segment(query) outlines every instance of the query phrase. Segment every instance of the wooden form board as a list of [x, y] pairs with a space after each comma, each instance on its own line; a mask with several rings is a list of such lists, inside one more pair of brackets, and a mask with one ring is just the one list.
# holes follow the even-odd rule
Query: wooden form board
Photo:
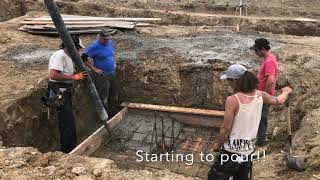
[[[68, 154], [85, 155], [90, 156], [93, 152], [103, 144], [107, 138], [108, 134], [107, 130], [104, 125], [103, 125], [74, 149]], [[124, 118], [127, 113], [127, 108], [124, 108], [111, 119], [106, 123], [108, 124], [110, 129], [111, 129], [124, 119]]]
[[121, 104], [122, 107], [125, 107], [138, 109], [151, 110], [160, 111], [177, 113], [192, 114], [210, 116], [223, 117], [224, 115], [224, 111], [211, 110], [199, 109], [190, 108], [178, 107], [171, 106], [155, 105], [148, 104], [132, 103], [128, 103], [126, 102]]

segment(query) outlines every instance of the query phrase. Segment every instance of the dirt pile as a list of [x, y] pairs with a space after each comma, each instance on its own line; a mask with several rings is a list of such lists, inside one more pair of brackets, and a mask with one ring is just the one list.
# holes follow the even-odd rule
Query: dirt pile
[[44, 179], [84, 179], [88, 180], [101, 179], [156, 179], [160, 177], [164, 179], [192, 179], [179, 175], [177, 175], [168, 171], [161, 171], [153, 172], [140, 170], [132, 171], [134, 170], [127, 171], [119, 169], [115, 163], [111, 160], [99, 158], [92, 158], [73, 155], [75, 156], [66, 155], [62, 153], [58, 152], [42, 154], [37, 150], [33, 148], [12, 148], [6, 149], [2, 147], [0, 149], [0, 175], [1, 179], [11, 180], [22, 179], [33, 179], [37, 180]]
[[0, 3], [0, 22], [4, 21], [21, 16], [26, 15], [24, 14], [28, 12], [31, 11], [39, 10], [44, 8], [43, 3], [43, 1], [39, 0], [2, 0]]
[[[165, 10], [169, 12], [180, 10], [183, 10], [191, 12], [201, 12], [225, 14], [234, 14], [236, 5], [240, 2], [237, 0], [181, 0], [177, 1], [173, 0], [160, 1], [148, 0], [132, 0], [120, 1], [112, 0], [107, 2], [108, 5], [113, 7], [117, 6], [144, 9], [158, 9]], [[248, 14], [254, 16], [296, 16], [319, 17], [319, 8], [317, 0], [302, 1], [298, 0], [281, 0], [283, 1], [276, 0], [262, 1], [256, 0], [247, 1], [248, 9]], [[78, 1], [79, 2], [88, 2], [88, 0]], [[106, 1], [98, 0], [97, 3]]]
[[[319, 121], [319, 107], [318, 103], [319, 99], [319, 91], [320, 87], [318, 83], [317, 83], [320, 79], [317, 75], [319, 72], [319, 67], [318, 60], [320, 56], [318, 52], [313, 51], [319, 47], [313, 43], [319, 40], [318, 38], [309, 41], [308, 38], [304, 39], [303, 38], [291, 39], [290, 36], [287, 40], [288, 46], [279, 51], [280, 76], [279, 80], [283, 85], [287, 79], [293, 88], [294, 92], [291, 97], [291, 117], [293, 129], [293, 142], [297, 148], [293, 151], [305, 164], [306, 172], [302, 173], [297, 173], [293, 171], [289, 171], [282, 161], [283, 155], [281, 151], [288, 151], [288, 147], [286, 129], [285, 113], [283, 107], [273, 107], [270, 113], [268, 131], [270, 135], [270, 146], [272, 154], [267, 156], [266, 160], [258, 163], [255, 167], [255, 176], [262, 179], [265, 178], [274, 178], [282, 179], [285, 177], [290, 178], [307, 179], [311, 179], [319, 176], [319, 169], [320, 165], [318, 151], [319, 153], [319, 130], [320, 126]], [[272, 138], [271, 135], [276, 127], [280, 128], [280, 132], [276, 137]], [[262, 172], [267, 166], [270, 171]], [[307, 44], [311, 45], [309, 48]]]
[[[205, 1], [198, 3], [198, 1], [162, 1], [119, 1], [113, 2], [85, 0], [68, 1], [58, 0], [56, 2], [60, 9], [61, 13], [72, 14], [98, 16], [125, 17], [158, 17], [162, 18], [161, 23], [166, 25], [173, 24], [188, 26], [235, 26], [240, 25], [241, 31], [246, 32], [258, 31], [261, 32], [269, 32], [279, 34], [286, 34], [304, 36], [320, 36], [319, 26], [320, 26], [319, 20], [302, 18], [300, 17], [312, 17], [317, 18], [319, 14], [319, 7], [316, 1], [305, 3], [301, 1], [290, 2], [284, 1], [281, 3], [274, 1], [266, 3], [260, 2], [251, 2], [250, 7], [252, 10], [251, 16], [234, 16], [234, 10], [237, 2], [231, 3], [230, 6], [226, 6], [227, 2], [209, 1]], [[29, 1], [17, 2], [18, 5], [12, 5], [7, 9], [20, 9], [17, 14], [9, 17], [16, 17], [24, 14], [29, 11], [46, 11], [43, 1]], [[189, 8], [195, 6], [192, 4], [204, 4], [199, 7]], [[213, 7], [213, 9], [200, 8], [203, 6]], [[140, 3], [139, 7], [134, 7]], [[178, 8], [182, 6], [187, 8]], [[18, 11], [9, 11], [14, 13]], [[294, 4], [294, 8], [290, 7]], [[165, 4], [166, 8], [163, 7]]]

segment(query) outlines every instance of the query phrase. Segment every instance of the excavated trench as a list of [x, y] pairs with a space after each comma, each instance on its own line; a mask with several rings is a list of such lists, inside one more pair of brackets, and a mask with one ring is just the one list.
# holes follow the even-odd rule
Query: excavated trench
[[[113, 37], [114, 44], [118, 52], [118, 63], [117, 73], [120, 85], [120, 98], [118, 104], [120, 110], [120, 102], [135, 102], [139, 103], [169, 105], [198, 108], [223, 110], [225, 97], [233, 93], [227, 84], [220, 81], [219, 77], [231, 63], [237, 62], [246, 65], [249, 69], [256, 70], [260, 63], [253, 53], [248, 49], [257, 36], [238, 33], [214, 32], [202, 33], [196, 36], [153, 37], [146, 35], [128, 32], [120, 32]], [[0, 135], [5, 146], [33, 146], [43, 152], [59, 150], [58, 124], [53, 111], [48, 112], [41, 104], [40, 97], [45, 93], [46, 80], [42, 80], [37, 87], [33, 88], [29, 94], [10, 104], [5, 105], [1, 112], [1, 118], [5, 123], [0, 124]], [[167, 169], [190, 176], [203, 178], [210, 164], [196, 162], [192, 169], [181, 162], [179, 165], [157, 164], [145, 164], [141, 167], [135, 163], [130, 164], [122, 162], [132, 162], [135, 150], [143, 147], [151, 152], [155, 150], [150, 147], [150, 133], [153, 128], [153, 114], [142, 112], [133, 112], [130, 119], [125, 119], [123, 124], [113, 130], [120, 139], [120, 144], [113, 142], [102, 147], [93, 156], [115, 159], [120, 167], [126, 168]], [[283, 71], [282, 78], [286, 75], [293, 80], [297, 92], [293, 97], [293, 109], [292, 113], [295, 131], [299, 131], [301, 122], [308, 110], [317, 108], [316, 103], [310, 101], [308, 97], [317, 90], [318, 86], [312, 87], [313, 83], [318, 81], [315, 76], [317, 66], [315, 61], [317, 54], [311, 57], [308, 53], [289, 55], [282, 49], [289, 45], [284, 41], [271, 36], [272, 50], [278, 54], [281, 65], [294, 62], [291, 66]], [[74, 103], [79, 143], [87, 137], [101, 125], [98, 121], [98, 117], [82, 83], [76, 83], [75, 88]], [[208, 143], [215, 138], [218, 129], [210, 129], [186, 126], [177, 122], [174, 131], [176, 143], [174, 147], [176, 152], [188, 153], [193, 152], [208, 151], [208, 144], [199, 141], [197, 135], [201, 135]], [[8, 50], [4, 56], [15, 64], [16, 68], [22, 70], [29, 67], [40, 71], [47, 68], [48, 55], [55, 50], [29, 45]], [[166, 140], [166, 144], [171, 144], [170, 127], [172, 122], [169, 115], [164, 113]], [[283, 129], [281, 136], [271, 147], [275, 150], [284, 146], [285, 130]], [[271, 119], [278, 119], [281, 115], [282, 108], [274, 108]], [[85, 43], [93, 42], [94, 36], [84, 36]], [[187, 139], [182, 136], [191, 132], [195, 135]], [[278, 124], [273, 122], [269, 132]], [[146, 126], [145, 131], [141, 131], [142, 124]], [[158, 127], [158, 136], [162, 135]], [[280, 118], [280, 122], [284, 124], [284, 120]], [[304, 69], [297, 69], [298, 65]], [[187, 140], [192, 140], [188, 145]], [[196, 143], [198, 148], [194, 149]], [[307, 91], [311, 88], [312, 92]]]
[[[229, 64], [237, 62], [245, 65], [252, 69], [257, 69], [259, 62], [249, 49], [256, 36], [234, 33], [210, 32], [195, 36], [155, 37], [127, 32], [121, 32], [112, 38], [118, 53], [118, 63], [117, 73], [120, 87], [119, 111], [121, 102], [134, 102], [139, 103], [169, 105], [207, 109], [223, 110], [224, 100], [226, 96], [233, 93], [227, 84], [220, 81], [219, 76], [225, 71]], [[170, 146], [174, 152], [185, 156], [192, 153], [196, 156], [192, 166], [186, 165], [186, 158], [176, 163], [136, 163], [136, 150], [152, 153], [160, 150], [152, 143], [151, 134], [154, 128], [154, 112], [133, 111], [113, 131], [115, 140], [107, 143], [95, 152], [93, 156], [113, 159], [119, 166], [125, 169], [168, 169], [174, 172], [194, 177], [205, 178], [208, 170], [213, 161], [209, 162], [200, 162], [199, 153], [213, 154], [209, 146], [215, 139], [218, 132], [218, 128], [195, 127], [175, 121], [168, 113], [157, 113], [156, 134], [160, 143], [162, 134], [162, 128], [164, 127], [165, 139], [166, 144]], [[40, 97], [45, 93], [46, 79], [39, 84], [41, 88], [34, 91], [29, 95], [9, 106], [6, 112], [7, 117], [12, 119], [19, 118], [10, 125], [1, 127], [1, 135], [5, 146], [33, 146], [44, 152], [59, 150], [58, 123], [54, 113], [41, 105]], [[76, 83], [75, 89], [74, 103], [78, 137], [79, 143], [96, 130], [101, 124], [82, 83]], [[7, 59], [11, 59], [15, 63], [16, 67], [21, 69], [29, 67], [39, 69], [46, 68], [48, 59], [47, 58], [53, 50], [30, 45], [12, 49], [6, 53]], [[284, 44], [270, 37], [271, 42], [275, 45], [273, 49], [277, 52]], [[95, 38], [92, 36], [84, 37], [85, 42], [90, 42]], [[165, 126], [161, 126], [160, 116], [163, 116]]]
[[[120, 168], [127, 169], [147, 169], [151, 171], [162, 170], [169, 170], [176, 173], [199, 178], [206, 178], [208, 170], [213, 163], [213, 157], [216, 153], [211, 150], [211, 144], [215, 141], [218, 131], [218, 127], [209, 127], [184, 124], [186, 120], [194, 115], [180, 115], [173, 113], [155, 111], [137, 110], [131, 109], [122, 121], [112, 129], [112, 139], [107, 141], [90, 156], [110, 159], [114, 160]], [[221, 117], [220, 120], [216, 119], [209, 119], [210, 122], [220, 124], [222, 119]], [[199, 117], [192, 117], [198, 120]]]
[[[234, 34], [210, 33], [195, 37], [151, 37], [134, 33], [124, 33], [114, 36], [114, 43], [118, 51], [119, 62], [117, 73], [120, 84], [120, 96], [118, 106], [123, 102], [134, 102], [150, 104], [157, 104], [222, 110], [224, 98], [232, 91], [225, 91], [229, 88], [219, 80], [219, 76], [234, 59], [249, 66], [257, 66], [248, 48], [255, 37]], [[2, 117], [7, 124], [1, 125], [1, 135], [5, 146], [33, 146], [44, 152], [58, 150], [58, 124], [53, 111], [49, 111], [41, 105], [40, 98], [44, 93], [46, 80], [42, 80], [37, 87], [33, 88], [28, 94], [12, 104], [6, 105], [2, 112]], [[41, 71], [47, 68], [48, 56], [55, 50], [29, 44], [10, 49], [4, 55], [7, 60], [13, 62], [18, 69], [32, 68]], [[75, 86], [75, 96], [74, 100], [75, 114], [78, 119], [77, 124], [79, 143], [100, 125], [98, 118], [82, 84], [78, 82]], [[83, 38], [88, 42], [92, 41], [94, 36]]]

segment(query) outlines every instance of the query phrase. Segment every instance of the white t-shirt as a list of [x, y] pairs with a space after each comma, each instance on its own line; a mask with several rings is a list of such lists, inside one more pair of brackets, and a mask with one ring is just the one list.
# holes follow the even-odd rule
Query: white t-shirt
[[[52, 69], [60, 71], [64, 74], [69, 75], [73, 75], [74, 73], [74, 68], [72, 60], [69, 55], [67, 55], [63, 49], [60, 49], [52, 54], [49, 61], [49, 73], [51, 69]], [[51, 81], [56, 82], [56, 80], [48, 79]]]

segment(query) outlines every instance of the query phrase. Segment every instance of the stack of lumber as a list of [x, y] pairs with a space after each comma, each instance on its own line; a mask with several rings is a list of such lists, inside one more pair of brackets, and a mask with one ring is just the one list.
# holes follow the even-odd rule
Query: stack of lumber
[[[84, 16], [66, 15], [62, 15], [65, 25], [68, 30], [70, 34], [97, 34], [103, 30], [107, 31], [111, 34], [113, 34], [119, 29], [133, 29], [137, 26], [147, 26], [152, 25], [145, 22], [161, 21], [161, 18], [122, 18], [100, 17]], [[19, 22], [22, 26], [17, 29], [19, 30], [27, 32], [34, 34], [47, 35], [51, 35], [53, 36], [58, 35], [54, 24], [52, 21], [51, 17], [47, 16], [35, 18], [27, 18]]]

